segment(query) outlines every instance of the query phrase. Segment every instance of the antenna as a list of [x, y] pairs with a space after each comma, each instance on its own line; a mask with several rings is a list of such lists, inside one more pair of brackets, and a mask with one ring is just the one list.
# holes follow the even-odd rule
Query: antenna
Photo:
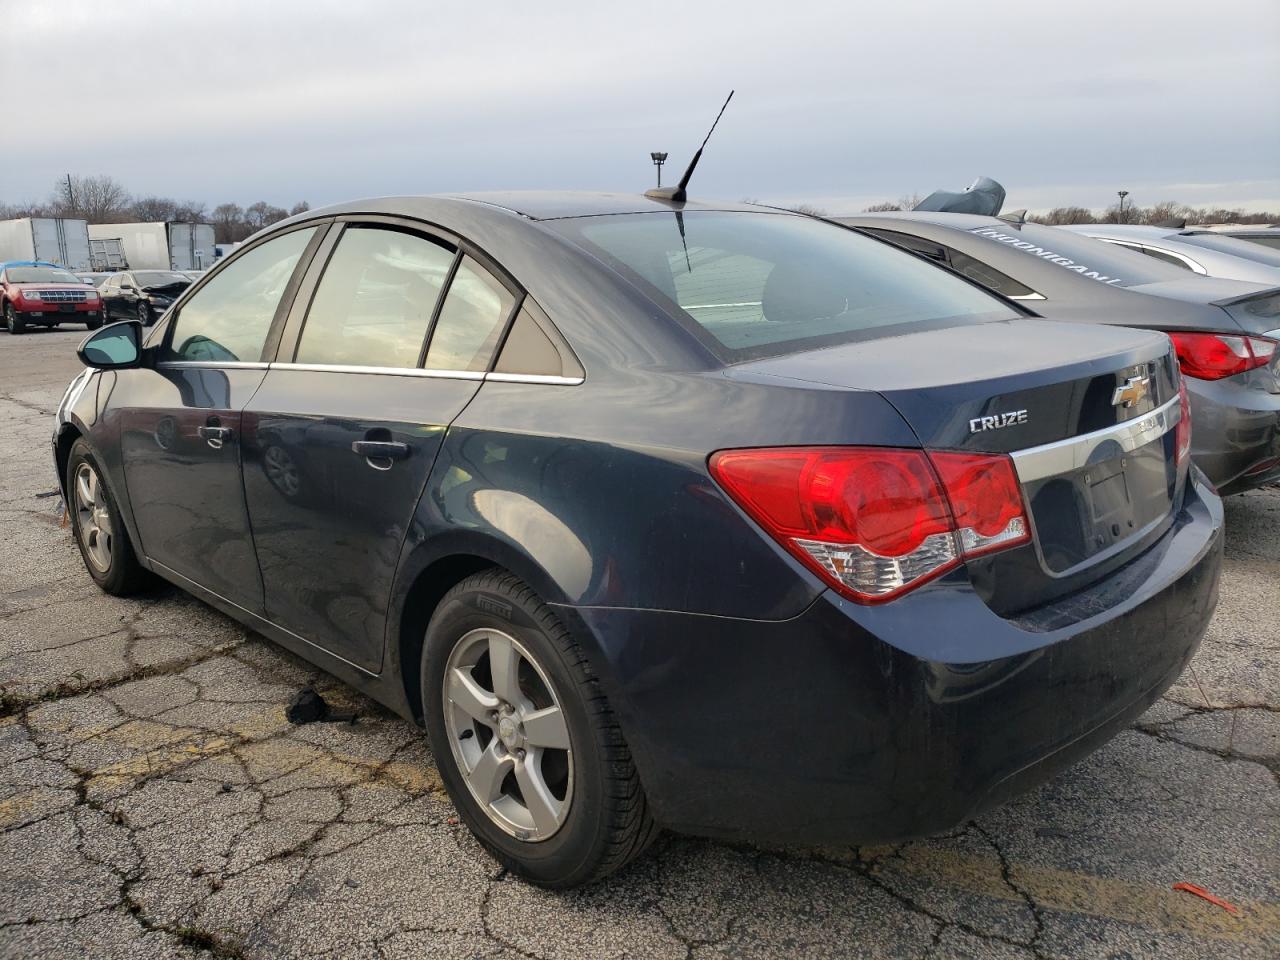
[[684, 203], [687, 198], [686, 187], [699, 161], [703, 151], [735, 91], [731, 90], [715, 119], [703, 142], [694, 155], [688, 167], [681, 178], [677, 186], [673, 187], [651, 189], [645, 192], [645, 196], [650, 198], [670, 201], [674, 203]]

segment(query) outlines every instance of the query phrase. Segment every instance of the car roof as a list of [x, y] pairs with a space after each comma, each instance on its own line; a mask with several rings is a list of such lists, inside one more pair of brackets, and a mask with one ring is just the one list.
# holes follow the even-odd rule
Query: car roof
[[1011, 225], [1006, 221], [985, 215], [931, 211], [883, 211], [849, 215], [842, 215], [829, 218], [839, 221], [856, 220], [860, 221], [875, 220], [902, 220], [927, 223], [967, 230], [982, 226]]
[[44, 261], [31, 261], [10, 261], [0, 262], [0, 271], [9, 267], [49, 267], [57, 269], [65, 269], [55, 263]]
[[1178, 228], [1162, 227], [1151, 225], [1117, 224], [1077, 224], [1073, 225], [1064, 225], [1063, 229], [1090, 235], [1104, 235], [1109, 237], [1138, 239], [1169, 238], [1175, 237], [1182, 231]]
[[506, 210], [532, 220], [544, 220], [605, 215], [671, 211], [676, 208], [685, 211], [701, 210], [769, 212], [768, 208], [749, 204], [691, 200], [678, 204], [630, 193], [546, 190], [548, 191], [495, 191], [437, 195], [444, 199], [454, 199], [486, 204]]

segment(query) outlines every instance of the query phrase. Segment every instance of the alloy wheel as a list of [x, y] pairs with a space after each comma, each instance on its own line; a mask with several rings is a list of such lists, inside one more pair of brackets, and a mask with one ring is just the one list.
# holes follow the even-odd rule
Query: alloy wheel
[[491, 628], [479, 628], [466, 633], [456, 642], [445, 669], [442, 704], [454, 760], [476, 802], [493, 823], [517, 839], [536, 842], [548, 839], [560, 829], [568, 815], [573, 793], [573, 760], [567, 723], [558, 697], [547, 675], [527, 649], [506, 632]]
[[99, 573], [104, 573], [110, 568], [113, 530], [110, 513], [105, 502], [99, 477], [95, 469], [87, 462], [83, 462], [77, 467], [74, 483], [74, 494], [77, 517], [77, 531], [87, 559]]

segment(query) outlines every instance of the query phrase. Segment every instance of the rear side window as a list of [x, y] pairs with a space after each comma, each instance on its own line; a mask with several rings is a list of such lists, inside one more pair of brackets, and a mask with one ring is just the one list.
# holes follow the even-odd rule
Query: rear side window
[[345, 229], [317, 287], [294, 358], [299, 363], [416, 368], [431, 319], [456, 254], [450, 247], [418, 235], [375, 227], [354, 227]]
[[1139, 248], [1142, 253], [1157, 260], [1181, 267], [1189, 271], [1192, 269], [1185, 261], [1174, 256], [1154, 248], [1144, 246]]
[[564, 220], [552, 226], [641, 286], [718, 355], [729, 361], [787, 353], [845, 341], [892, 335], [927, 326], [943, 326], [1013, 317], [1007, 307], [949, 272], [845, 228], [804, 217], [766, 212], [695, 212], [616, 215]]
[[500, 282], [472, 259], [464, 255], [458, 266], [432, 333], [426, 359], [427, 369], [466, 371], [485, 371], [515, 304], [515, 296]]
[[315, 228], [295, 230], [261, 244], [225, 266], [185, 303], [172, 325], [168, 359], [191, 361], [259, 361], [279, 302], [303, 253], [315, 232]]

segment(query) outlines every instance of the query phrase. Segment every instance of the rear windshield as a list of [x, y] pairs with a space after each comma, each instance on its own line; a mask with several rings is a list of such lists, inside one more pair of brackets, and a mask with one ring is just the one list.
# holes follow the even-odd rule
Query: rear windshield
[[71, 272], [62, 269], [51, 267], [9, 267], [6, 272], [8, 280], [15, 283], [61, 283], [82, 284], [81, 280]]
[[1186, 280], [1187, 272], [1184, 268], [1149, 257], [1139, 252], [1056, 227], [1026, 225], [1020, 228], [987, 226], [972, 228], [970, 232], [1083, 276], [1106, 284], [1125, 287], [1174, 280]]
[[821, 221], [792, 215], [748, 212], [693, 212], [613, 215], [562, 220], [553, 227], [639, 285], [723, 359], [733, 361], [781, 354], [847, 341], [892, 335], [926, 326], [945, 326], [1017, 316], [1005, 304], [950, 273], [889, 245]]
[[1169, 239], [1243, 258], [1244, 259], [1272, 266], [1280, 267], [1280, 251], [1268, 248], [1263, 245], [1232, 237], [1207, 234], [1178, 235]]

